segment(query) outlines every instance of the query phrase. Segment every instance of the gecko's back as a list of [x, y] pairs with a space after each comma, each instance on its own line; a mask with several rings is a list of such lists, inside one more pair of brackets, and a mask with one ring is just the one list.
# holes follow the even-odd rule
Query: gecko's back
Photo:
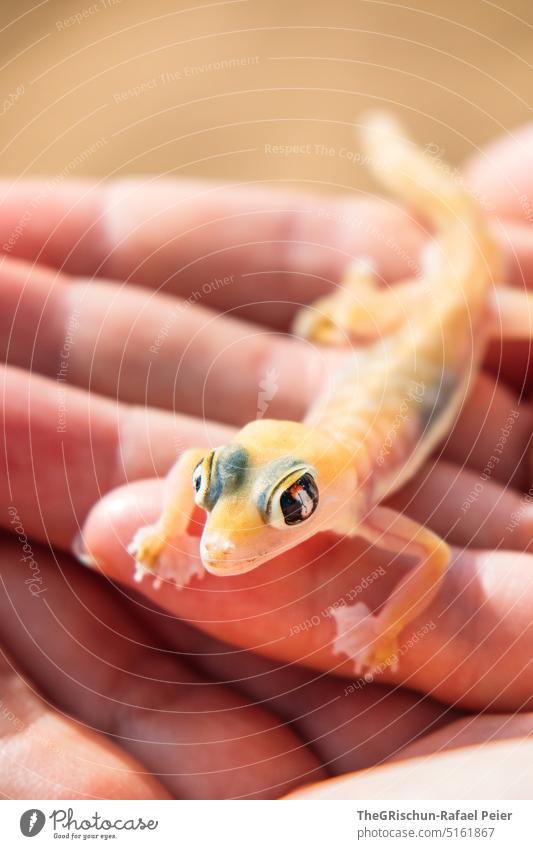
[[410, 297], [403, 321], [396, 330], [357, 352], [310, 412], [306, 420], [351, 448], [372, 500], [377, 501], [411, 477], [450, 428], [471, 385], [486, 345], [488, 292], [497, 271], [497, 255], [482, 211], [449, 169], [414, 147], [389, 118], [371, 116], [363, 129], [366, 152], [380, 181], [407, 205], [429, 218], [436, 228], [435, 237], [429, 244], [423, 276], [416, 284], [415, 297]]

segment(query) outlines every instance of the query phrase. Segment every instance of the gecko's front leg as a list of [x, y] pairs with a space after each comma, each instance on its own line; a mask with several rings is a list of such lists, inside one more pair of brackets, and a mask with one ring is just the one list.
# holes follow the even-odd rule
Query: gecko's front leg
[[165, 579], [171, 580], [181, 585], [186, 585], [193, 576], [201, 577], [204, 573], [199, 554], [198, 539], [186, 533], [195, 506], [192, 476], [195, 468], [205, 454], [205, 449], [189, 449], [183, 453], [174, 466], [165, 481], [165, 490], [162, 513], [157, 522], [139, 529], [128, 547], [128, 551], [135, 559], [136, 569], [135, 580], [140, 581], [146, 574], [153, 574], [158, 584]]
[[444, 541], [423, 526], [389, 508], [375, 507], [356, 532], [375, 546], [390, 552], [414, 556], [419, 561], [399, 582], [380, 612], [373, 615], [363, 602], [331, 611], [338, 629], [333, 651], [347, 655], [354, 661], [356, 673], [360, 674], [365, 667], [370, 671], [398, 665], [399, 633], [430, 604], [437, 592], [450, 560], [450, 550]]
[[296, 334], [318, 344], [331, 345], [345, 345], [351, 343], [368, 343], [389, 334], [406, 320], [410, 312], [410, 302], [420, 298], [420, 282], [407, 280], [392, 287], [381, 286], [370, 260], [359, 258], [349, 266], [341, 285], [330, 295], [321, 298], [299, 312], [292, 327]]

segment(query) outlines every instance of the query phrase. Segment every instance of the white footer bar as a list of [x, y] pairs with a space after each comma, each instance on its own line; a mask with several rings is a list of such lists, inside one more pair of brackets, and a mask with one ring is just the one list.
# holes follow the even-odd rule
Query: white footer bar
[[71, 801], [1, 801], [2, 845], [8, 847], [31, 846], [35, 849], [68, 844], [127, 847], [133, 846], [210, 847], [217, 849], [300, 849], [328, 849], [332, 847], [399, 847], [482, 847], [489, 849], [533, 847], [533, 803], [529, 801], [314, 801]]

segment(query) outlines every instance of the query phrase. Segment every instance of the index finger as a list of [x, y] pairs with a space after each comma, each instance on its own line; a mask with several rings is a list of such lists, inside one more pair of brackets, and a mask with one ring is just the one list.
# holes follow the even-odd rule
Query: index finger
[[[354, 257], [370, 257], [380, 278], [388, 282], [419, 275], [421, 250], [429, 234], [409, 213], [391, 201], [363, 195], [321, 197], [285, 189], [275, 190], [256, 184], [224, 184], [198, 180], [138, 178], [98, 184], [83, 181], [52, 184], [42, 181], [0, 182], [0, 248], [10, 256], [48, 265], [75, 275], [106, 277], [159, 289], [216, 309], [235, 310], [249, 319], [280, 329], [286, 329], [300, 304], [312, 302], [332, 289], [343, 278], [345, 269]], [[496, 231], [506, 264], [505, 280], [522, 286], [531, 276], [533, 265], [533, 240], [527, 227], [511, 224]]]
[[273, 191], [259, 185], [216, 184], [199, 180], [168, 180], [139, 178], [98, 184], [80, 182], [55, 185], [52, 192], [42, 180], [14, 184], [0, 184], [0, 247], [12, 256], [57, 267], [72, 274], [126, 280], [186, 297], [215, 308], [238, 309], [248, 317], [276, 327], [286, 327], [299, 302], [310, 302], [327, 292], [340, 278], [353, 255], [371, 255], [383, 277], [391, 280], [411, 274], [426, 236], [409, 215], [390, 202], [365, 197], [329, 199], [291, 191]]
[[143, 768], [141, 764], [102, 735], [87, 728], [82, 728], [73, 720], [61, 715], [37, 695], [32, 684], [25, 680], [2, 650], [0, 654], [0, 685], [2, 689], [2, 711], [0, 717], [0, 758], [2, 765], [0, 776], [0, 798], [35, 799], [98, 799], [166, 799], [169, 795], [162, 785]]
[[[260, 570], [222, 579], [208, 574], [177, 590], [168, 582], [163, 591], [149, 580], [142, 583], [142, 591], [150, 600], [217, 638], [270, 657], [354, 678], [353, 662], [332, 650], [336, 631], [330, 609], [363, 600], [372, 611], [380, 606], [408, 565], [403, 561], [391, 567], [388, 555], [356, 538], [339, 538], [324, 532], [263, 565]], [[470, 708], [513, 709], [531, 705], [532, 668], [530, 663], [533, 634], [529, 607], [533, 598], [532, 556], [521, 552], [481, 551], [472, 550], [456, 551], [440, 591], [431, 605], [402, 632], [398, 672], [385, 667], [378, 680], [400, 683], [445, 701]], [[82, 531], [85, 546], [95, 564], [110, 578], [133, 586], [132, 562], [126, 547], [138, 527], [155, 520], [160, 507], [162, 490], [159, 481], [140, 481], [110, 494], [93, 508]]]

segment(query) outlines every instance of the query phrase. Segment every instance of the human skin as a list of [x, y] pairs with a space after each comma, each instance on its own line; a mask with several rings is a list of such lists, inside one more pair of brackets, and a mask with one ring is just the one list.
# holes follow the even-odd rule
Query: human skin
[[[267, 415], [297, 419], [345, 354], [320, 351], [282, 334], [299, 305], [332, 289], [352, 254], [372, 256], [382, 277], [391, 282], [405, 275], [427, 235], [420, 225], [388, 201], [318, 199], [248, 187], [142, 180], [107, 185], [61, 184], [50, 194], [36, 183], [2, 185], [0, 242], [10, 248], [0, 267], [0, 338], [3, 349], [4, 438], [0, 498], [2, 519], [0, 633], [5, 655], [2, 720], [0, 793], [5, 797], [30, 798], [272, 798], [306, 784], [385, 762], [375, 773], [384, 777], [411, 753], [428, 757], [436, 795], [445, 795], [438, 758], [455, 744], [457, 721], [465, 722], [459, 740], [477, 748], [457, 767], [475, 789], [476, 770], [502, 769], [495, 739], [529, 735], [533, 688], [532, 651], [533, 559], [527, 552], [532, 529], [530, 441], [533, 413], [530, 405], [527, 344], [493, 344], [486, 365], [448, 440], [412, 483], [394, 498], [394, 506], [426, 524], [454, 545], [454, 560], [441, 593], [412, 631], [436, 625], [402, 655], [398, 671], [355, 689], [350, 664], [332, 653], [333, 625], [321, 612], [358, 586], [373, 570], [381, 574], [359, 598], [378, 606], [404, 567], [358, 541], [318, 537], [251, 574], [222, 580], [209, 576], [183, 590], [133, 583], [132, 565], [125, 549], [135, 529], [157, 517], [163, 476], [180, 451], [194, 444], [218, 445], [257, 413], [258, 385], [269, 370], [278, 377]], [[469, 178], [493, 207], [495, 232], [504, 252], [509, 283], [530, 288], [533, 281], [533, 236], [522, 196], [533, 196], [531, 127], [470, 163]], [[99, 567], [85, 570], [68, 552], [82, 526], [84, 544]], [[533, 779], [510, 746], [505, 767], [524, 776], [524, 793], [533, 792]], [[496, 465], [484, 473], [504, 428], [509, 431]], [[58, 753], [68, 744], [69, 765], [58, 770]], [[500, 711], [473, 724], [472, 714]]]

